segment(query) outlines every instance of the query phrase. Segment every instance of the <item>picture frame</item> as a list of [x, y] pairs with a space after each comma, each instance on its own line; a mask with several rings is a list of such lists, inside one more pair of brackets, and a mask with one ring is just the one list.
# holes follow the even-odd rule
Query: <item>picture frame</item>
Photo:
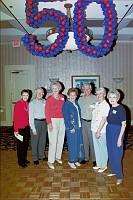
[[92, 85], [93, 89], [93, 91], [97, 88], [101, 87], [100, 86], [100, 75], [75, 75], [71, 76], [72, 87], [77, 88], [81, 90], [81, 93], [83, 93], [82, 88], [83, 84], [88, 83], [90, 83]]

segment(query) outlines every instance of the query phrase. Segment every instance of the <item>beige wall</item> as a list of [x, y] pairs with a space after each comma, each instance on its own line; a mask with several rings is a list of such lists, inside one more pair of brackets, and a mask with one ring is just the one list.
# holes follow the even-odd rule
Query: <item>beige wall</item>
[[[133, 61], [133, 43], [125, 42], [117, 43], [112, 52], [111, 51], [108, 55], [101, 58], [93, 58], [83, 55], [80, 51], [76, 51], [72, 53], [64, 52], [56, 57], [49, 58], [45, 58], [33, 56], [27, 52], [23, 46], [19, 48], [14, 48], [10, 45], [5, 45], [1, 46], [1, 63], [0, 67], [1, 71], [1, 104], [4, 108], [5, 104], [5, 100], [4, 81], [4, 69], [5, 65], [30, 65], [32, 64], [36, 66], [36, 75], [35, 86], [45, 86], [49, 87], [50, 81], [49, 83], [49, 78], [58, 77], [60, 81], [64, 83], [65, 87], [65, 93], [70, 86], [71, 88], [71, 75], [100, 75], [100, 86], [106, 87], [110, 89], [115, 89], [113, 88], [119, 89], [123, 91], [125, 95], [123, 102], [125, 104], [129, 107], [132, 112], [132, 121], [133, 119]], [[124, 79], [122, 83], [116, 83], [113, 81], [113, 77], [123, 77]], [[6, 119], [5, 112], [1, 113], [2, 121]]]

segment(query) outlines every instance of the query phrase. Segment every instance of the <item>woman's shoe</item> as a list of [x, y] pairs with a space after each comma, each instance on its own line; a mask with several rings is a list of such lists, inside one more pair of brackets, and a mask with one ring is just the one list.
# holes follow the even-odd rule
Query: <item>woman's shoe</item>
[[52, 163], [48, 162], [47, 163], [49, 167], [49, 168], [54, 169], [54, 165]]
[[99, 173], [103, 173], [107, 168], [107, 167], [103, 168], [100, 168], [98, 171]]
[[62, 164], [62, 160], [60, 159], [56, 159], [58, 158], [54, 159], [60, 164]]
[[97, 166], [94, 166], [93, 169], [95, 170], [99, 170], [101, 168]]
[[76, 162], [75, 165], [79, 167], [80, 166], [82, 165], [78, 162]]
[[68, 163], [71, 168], [76, 169], [76, 167], [74, 163], [72, 163], [68, 162]]
[[117, 175], [115, 174], [107, 174], [108, 177], [111, 177]]
[[122, 183], [123, 179], [117, 179], [117, 185], [120, 185]]

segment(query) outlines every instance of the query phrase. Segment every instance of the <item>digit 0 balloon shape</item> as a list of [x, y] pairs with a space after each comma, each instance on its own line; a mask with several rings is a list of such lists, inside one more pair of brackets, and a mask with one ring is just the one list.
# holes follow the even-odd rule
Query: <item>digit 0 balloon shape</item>
[[[110, 50], [113, 44], [114, 38], [115, 40], [115, 35], [117, 23], [117, 14], [115, 10], [115, 5], [113, 4], [113, 0], [78, 0], [75, 4], [74, 10], [73, 25], [74, 37], [79, 50], [84, 54], [87, 56], [96, 57], [100, 57], [108, 53]], [[37, 7], [39, 2], [53, 2], [58, 0], [26, 0], [25, 8], [26, 16], [26, 22], [29, 26], [34, 28], [38, 28], [39, 25], [45, 22], [45, 21], [52, 20], [56, 22], [58, 27], [58, 35], [55, 41], [50, 45], [45, 46], [40, 44], [35, 36], [31, 34], [25, 34], [25, 35], [22, 39], [24, 45], [29, 52], [33, 55], [45, 57], [52, 57], [56, 55], [60, 52], [62, 51], [66, 44], [69, 37], [68, 33], [69, 31], [69, 23], [64, 14], [58, 10], [52, 9], [43, 8], [43, 10], [38, 12], [37, 11]], [[84, 26], [84, 14], [85, 10], [88, 5], [88, 4], [92, 3], [94, 2], [101, 5], [101, 8], [103, 12], [104, 18], [104, 24], [105, 28], [103, 38], [99, 45], [97, 46], [90, 45], [87, 43]], [[61, 2], [66, 0], [60, 0], [60, 2]]]

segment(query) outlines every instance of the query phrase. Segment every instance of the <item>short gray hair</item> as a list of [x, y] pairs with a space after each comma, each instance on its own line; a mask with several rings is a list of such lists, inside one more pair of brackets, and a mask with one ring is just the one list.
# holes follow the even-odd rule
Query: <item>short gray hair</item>
[[118, 100], [120, 99], [120, 94], [118, 90], [110, 90], [107, 95], [108, 100], [110, 96], [110, 94], [115, 94]]
[[92, 90], [92, 85], [89, 83], [84, 83], [82, 87], [83, 90], [85, 86], [87, 86], [91, 89], [89, 90]]
[[60, 92], [62, 89], [62, 87], [60, 83], [58, 82], [53, 82], [53, 84], [52, 82], [50, 86], [51, 92], [53, 90], [53, 86], [56, 86], [59, 90]]
[[36, 95], [37, 91], [37, 90], [41, 90], [44, 94], [44, 90], [40, 87], [37, 87], [34, 92], [35, 92]]
[[104, 96], [106, 96], [106, 92], [105, 88], [101, 87], [96, 89], [96, 93], [99, 91], [101, 91]]

